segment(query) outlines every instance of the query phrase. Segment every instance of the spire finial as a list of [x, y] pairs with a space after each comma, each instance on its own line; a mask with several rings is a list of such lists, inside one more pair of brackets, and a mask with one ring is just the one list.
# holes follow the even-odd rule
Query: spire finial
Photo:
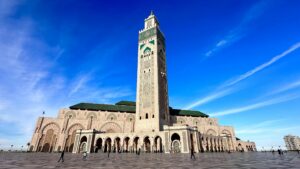
[[154, 15], [153, 11], [152, 9], [150, 15]]

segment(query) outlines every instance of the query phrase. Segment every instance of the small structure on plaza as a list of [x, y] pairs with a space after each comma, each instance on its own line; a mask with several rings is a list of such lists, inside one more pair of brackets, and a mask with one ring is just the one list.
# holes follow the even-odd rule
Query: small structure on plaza
[[292, 151], [299, 151], [300, 149], [300, 138], [299, 136], [287, 135], [283, 137], [285, 138], [284, 139], [286, 146], [287, 150]]
[[185, 153], [192, 151], [199, 152], [246, 151], [256, 151], [255, 143], [245, 142], [236, 139], [234, 128], [230, 126], [223, 126], [219, 124], [216, 118], [211, 118], [207, 115], [199, 111], [175, 109], [169, 106], [167, 78], [166, 59], [165, 38], [159, 27], [159, 23], [153, 12], [145, 20], [144, 29], [139, 31], [138, 50], [138, 66], [137, 79], [136, 102], [126, 101], [121, 101], [115, 104], [104, 104], [80, 103], [60, 110], [57, 118], [44, 117], [40, 117], [37, 122], [30, 146], [30, 151], [44, 152], [59, 151], [64, 150], [68, 152], [78, 153], [83, 152], [137, 152], [139, 149], [144, 152]]

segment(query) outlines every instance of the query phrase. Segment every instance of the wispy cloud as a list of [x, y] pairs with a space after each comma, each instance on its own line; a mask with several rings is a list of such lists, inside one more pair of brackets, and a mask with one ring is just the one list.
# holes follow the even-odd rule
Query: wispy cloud
[[184, 108], [186, 109], [191, 109], [198, 106], [202, 105], [211, 101], [225, 96], [233, 92], [233, 89], [227, 89], [223, 90], [214, 92], [207, 96], [198, 100], [199, 101], [194, 102], [189, 105]]
[[[193, 108], [204, 104], [231, 94], [236, 91], [236, 88], [232, 87], [241, 81], [246, 79], [252, 76], [258, 72], [261, 71], [274, 63], [280, 59], [286, 56], [292, 52], [300, 48], [300, 42], [298, 42], [290, 47], [290, 48], [286, 50], [280, 54], [275, 56], [268, 61], [250, 70], [243, 74], [242, 74], [235, 78], [227, 81], [218, 87], [216, 91], [207, 96], [196, 101], [186, 106], [187, 109], [191, 109]], [[299, 81], [294, 83], [287, 86], [283, 89], [281, 89], [282, 91], [294, 88], [299, 86]]]
[[248, 27], [249, 29], [249, 24], [254, 20], [261, 15], [263, 11], [265, 11], [266, 5], [267, 7], [267, 2], [265, 1], [260, 1], [252, 6], [245, 14], [243, 18], [239, 24], [231, 30], [229, 32], [226, 36], [217, 42], [214, 47], [205, 53], [205, 57], [203, 58], [207, 58], [214, 54], [214, 53], [227, 46], [229, 46], [244, 37], [247, 33]]
[[281, 87], [270, 92], [268, 95], [273, 95], [284, 92], [290, 90], [300, 87], [300, 80], [293, 82], [285, 85]]
[[273, 127], [275, 123], [281, 122], [284, 120], [282, 119], [278, 119], [276, 120], [269, 120], [263, 121], [253, 125], [247, 125], [247, 126], [243, 128], [245, 129], [240, 129], [236, 130], [236, 134], [251, 134], [265, 132], [267, 128], [268, 128], [272, 125]]
[[[67, 49], [63, 46], [55, 48], [60, 44], [48, 44], [44, 39], [40, 39], [36, 36], [36, 25], [39, 25], [30, 17], [23, 17], [15, 19], [7, 16], [15, 12], [18, 4], [17, 1], [12, 0], [10, 1], [0, 1], [0, 64], [0, 72], [1, 76], [0, 81], [0, 138], [6, 138], [0, 140], [1, 148], [7, 143], [18, 145], [24, 145], [30, 140], [37, 117], [41, 115], [42, 111], [45, 110], [48, 116], [56, 116], [59, 109], [65, 105], [69, 105], [80, 102], [93, 100], [96, 102], [101, 101], [110, 102], [115, 99], [126, 96], [131, 96], [133, 93], [130, 88], [117, 85], [111, 85], [108, 87], [101, 85], [98, 76], [91, 77], [92, 73], [83, 74], [82, 72], [91, 72], [95, 70], [89, 67], [82, 70], [72, 70], [73, 76], [62, 71], [60, 68], [69, 69], [59, 61], [64, 58], [61, 57]], [[102, 57], [111, 58], [114, 53], [117, 49], [111, 49], [113, 50]], [[102, 78], [103, 73], [98, 71], [93, 73], [100, 74]], [[109, 77], [106, 77], [102, 80], [107, 82]], [[105, 45], [102, 49], [110, 49]], [[93, 79], [98, 82], [90, 83]], [[97, 67], [102, 67], [98, 63]], [[81, 62], [87, 62], [87, 59]], [[105, 61], [105, 58], [100, 61]]]
[[294, 100], [300, 98], [300, 95], [296, 95], [296, 94], [294, 95], [288, 95], [272, 99], [260, 102], [245, 106], [241, 107], [234, 108], [222, 111], [220, 111], [217, 113], [210, 114], [210, 116], [214, 116], [214, 117], [218, 116], [222, 116], [239, 113], [251, 110], [256, 109], [263, 107], [280, 103], [285, 102], [292, 100]]
[[224, 87], [232, 86], [245, 79], [248, 78], [258, 72], [262, 70], [271, 65], [280, 59], [286, 56], [292, 52], [300, 48], [300, 42], [299, 42], [295, 44], [288, 49], [281, 53], [282, 54], [277, 55], [266, 62], [245, 73], [241, 75], [238, 76], [238, 77], [223, 84]]
[[84, 86], [88, 81], [90, 77], [89, 74], [84, 75], [81, 76], [77, 79], [75, 81], [74, 87], [72, 88], [68, 95], [69, 97], [77, 92], [83, 87], [84, 87]]

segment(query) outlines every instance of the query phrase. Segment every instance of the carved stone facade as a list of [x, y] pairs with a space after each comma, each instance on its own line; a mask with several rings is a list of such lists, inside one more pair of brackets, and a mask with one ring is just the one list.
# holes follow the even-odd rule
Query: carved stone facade
[[[57, 118], [41, 117], [37, 120], [36, 128], [31, 141], [30, 150], [35, 151], [49, 152], [56, 151], [63, 151], [77, 153], [85, 151], [90, 152], [135, 152], [140, 150], [144, 152], [187, 153], [191, 151], [204, 152], [240, 151], [241, 146], [248, 146], [246, 142], [237, 141], [233, 127], [229, 126], [220, 126], [216, 118], [210, 118], [206, 115], [198, 111], [173, 109], [169, 106], [166, 61], [165, 39], [159, 28], [159, 24], [155, 16], [152, 13], [145, 21], [145, 28], [139, 32], [137, 91], [136, 102], [115, 103], [115, 105], [99, 104], [81, 103], [59, 111]], [[255, 143], [251, 143], [251, 146], [255, 147]], [[254, 151], [256, 149], [246, 149]]]
[[300, 150], [300, 138], [299, 136], [287, 135], [285, 136], [284, 137], [284, 141], [286, 145], [287, 150], [292, 151]]

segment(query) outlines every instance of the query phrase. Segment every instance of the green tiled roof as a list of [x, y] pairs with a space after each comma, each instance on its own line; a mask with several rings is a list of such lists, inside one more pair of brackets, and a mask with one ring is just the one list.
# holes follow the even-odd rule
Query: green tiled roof
[[[135, 113], [136, 111], [136, 103], [131, 101], [119, 101], [121, 102], [117, 102], [115, 105], [109, 104], [103, 104], [85, 103], [81, 103], [71, 106], [70, 105], [70, 109], [74, 109], [87, 110], [97, 111], [101, 110], [103, 111], [122, 112]], [[203, 117], [209, 117], [209, 116], [199, 111], [189, 110], [174, 109], [171, 107], [169, 107], [170, 116], [171, 115], [180, 116], [184, 116]]]
[[200, 117], [198, 116], [203, 117], [209, 117], [209, 116], [199, 111], [189, 110], [173, 109], [170, 107], [169, 110], [171, 115], [184, 116], [189, 116]]
[[115, 104], [116, 105], [121, 105], [132, 106], [136, 106], [136, 102], [130, 101], [120, 101]]
[[80, 103], [72, 106], [70, 106], [70, 109], [76, 109], [87, 110], [100, 111], [98, 110], [107, 111], [120, 112], [124, 112], [135, 113], [135, 106], [118, 105], [102, 104], [84, 103]]

